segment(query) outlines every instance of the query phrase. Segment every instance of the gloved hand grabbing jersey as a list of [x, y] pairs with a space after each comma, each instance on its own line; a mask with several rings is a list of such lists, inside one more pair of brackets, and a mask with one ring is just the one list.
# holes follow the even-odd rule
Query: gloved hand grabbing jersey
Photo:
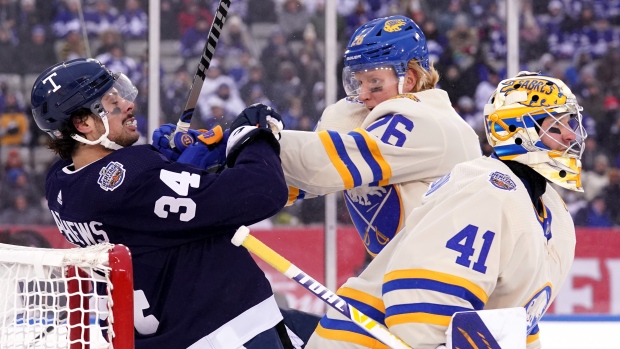
[[170, 160], [195, 166], [211, 172], [219, 172], [224, 166], [226, 162], [226, 158], [225, 149], [229, 131], [223, 132], [221, 127], [217, 126], [210, 130], [190, 130], [186, 133], [180, 132], [175, 135], [175, 149], [170, 148], [169, 141], [169, 137], [176, 129], [176, 125], [170, 124], [164, 124], [154, 131], [152, 139], [154, 147]]
[[230, 135], [227, 142], [226, 151], [226, 162], [229, 168], [233, 166], [240, 150], [254, 139], [258, 137], [265, 137], [272, 145], [279, 155], [280, 147], [278, 140], [279, 133], [284, 127], [280, 114], [270, 107], [260, 103], [257, 103], [250, 106], [240, 113], [233, 121], [229, 129]]

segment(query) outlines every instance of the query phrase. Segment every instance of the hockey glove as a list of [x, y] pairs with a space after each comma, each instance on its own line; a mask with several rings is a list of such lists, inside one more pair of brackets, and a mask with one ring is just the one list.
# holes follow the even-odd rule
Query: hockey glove
[[226, 148], [227, 166], [232, 168], [240, 150], [252, 140], [257, 137], [266, 137], [279, 155], [280, 147], [277, 137], [279, 138], [279, 133], [284, 127], [281, 116], [272, 108], [263, 104], [257, 103], [247, 108], [238, 115], [232, 123], [229, 129], [230, 133]]
[[174, 139], [175, 145], [174, 149], [170, 147], [170, 142], [169, 137], [173, 134], [176, 129], [176, 125], [172, 124], [164, 124], [154, 131], [152, 138], [152, 145], [158, 150], [167, 158], [172, 161], [176, 161], [181, 154], [187, 147], [196, 142], [197, 137], [202, 133], [199, 131], [190, 129], [187, 133], [183, 132], [176, 133]]
[[226, 161], [226, 145], [229, 131], [223, 132], [221, 126], [217, 126], [212, 130], [207, 131], [197, 136], [197, 141], [186, 148], [178, 158], [177, 162], [191, 165], [212, 172], [220, 172], [225, 167]]

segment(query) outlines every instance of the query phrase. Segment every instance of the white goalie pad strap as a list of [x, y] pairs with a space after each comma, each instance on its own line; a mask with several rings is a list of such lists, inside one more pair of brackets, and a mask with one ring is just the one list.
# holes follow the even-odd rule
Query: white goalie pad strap
[[243, 348], [243, 344], [247, 342], [259, 334], [273, 327], [280, 322], [283, 318], [273, 295], [272, 296], [242, 313], [219, 328], [196, 342], [186, 349], [236, 349]]
[[496, 349], [525, 349], [527, 337], [527, 321], [525, 308], [519, 307], [517, 308], [510, 308], [478, 311], [458, 312], [453, 315], [451, 322], [446, 332], [447, 336], [446, 349], [472, 347]]

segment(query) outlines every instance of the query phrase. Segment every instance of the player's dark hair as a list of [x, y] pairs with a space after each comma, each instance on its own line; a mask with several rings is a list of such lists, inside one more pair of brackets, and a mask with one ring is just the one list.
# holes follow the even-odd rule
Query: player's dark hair
[[71, 135], [75, 134], [82, 135], [76, 128], [73, 121], [78, 120], [82, 123], [92, 113], [89, 109], [83, 108], [72, 113], [70, 120], [62, 125], [59, 129], [62, 136], [56, 139], [49, 138], [46, 146], [63, 159], [70, 159], [80, 143], [72, 138]]

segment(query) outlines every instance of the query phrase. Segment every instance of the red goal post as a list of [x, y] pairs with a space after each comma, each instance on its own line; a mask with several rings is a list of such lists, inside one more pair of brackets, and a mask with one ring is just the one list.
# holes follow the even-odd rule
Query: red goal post
[[[133, 279], [131, 255], [127, 247], [105, 243], [85, 248], [59, 249], [48, 249], [0, 244], [0, 348], [66, 348], [71, 349], [134, 348], [133, 301]], [[105, 290], [105, 295], [97, 295], [96, 289]], [[101, 330], [107, 331], [107, 342], [101, 334]]]

